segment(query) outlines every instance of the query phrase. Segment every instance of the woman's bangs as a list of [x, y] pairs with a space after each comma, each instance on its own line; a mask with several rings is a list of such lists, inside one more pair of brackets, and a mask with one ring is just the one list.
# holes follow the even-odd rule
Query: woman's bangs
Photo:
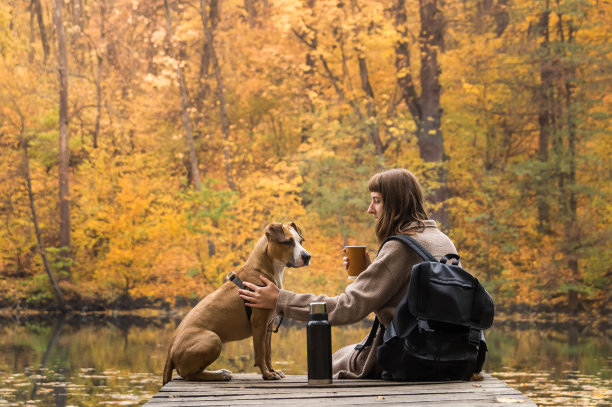
[[378, 174], [374, 175], [370, 180], [368, 186], [369, 191], [372, 192], [376, 193], [380, 193], [382, 194], [381, 182], [382, 174]]

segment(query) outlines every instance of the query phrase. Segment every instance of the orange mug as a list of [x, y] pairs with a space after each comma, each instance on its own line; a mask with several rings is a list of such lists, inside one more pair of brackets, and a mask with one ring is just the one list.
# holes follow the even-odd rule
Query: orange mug
[[366, 269], [366, 246], [345, 246], [346, 254], [347, 259], [348, 257], [348, 278], [353, 279], [357, 277], [360, 273]]

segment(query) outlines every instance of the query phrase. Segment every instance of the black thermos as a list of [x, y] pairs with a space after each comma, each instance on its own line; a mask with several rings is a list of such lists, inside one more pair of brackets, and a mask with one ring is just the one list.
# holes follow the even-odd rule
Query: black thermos
[[322, 302], [310, 303], [310, 320], [307, 326], [307, 352], [308, 374], [308, 384], [315, 385], [332, 384], [332, 379], [331, 339], [331, 326], [327, 318], [326, 304]]

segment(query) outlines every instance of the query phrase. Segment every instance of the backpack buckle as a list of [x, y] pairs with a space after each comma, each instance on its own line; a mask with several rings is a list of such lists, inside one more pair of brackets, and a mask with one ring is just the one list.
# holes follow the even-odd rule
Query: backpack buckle
[[420, 332], [433, 333], [437, 332], [435, 330], [430, 327], [427, 320], [418, 319], [417, 324], [419, 331]]

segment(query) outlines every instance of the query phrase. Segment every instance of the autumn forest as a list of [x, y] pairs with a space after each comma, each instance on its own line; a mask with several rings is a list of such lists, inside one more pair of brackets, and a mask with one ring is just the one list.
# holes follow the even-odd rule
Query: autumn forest
[[243, 263], [267, 223], [295, 221], [304, 231], [305, 246], [312, 255], [311, 267], [287, 271], [284, 286], [295, 291], [337, 294], [347, 285], [341, 250], [345, 244], [366, 244], [374, 257], [377, 248], [372, 217], [365, 212], [369, 203], [368, 178], [383, 168], [404, 167], [416, 174], [426, 190], [429, 214], [454, 241], [464, 264], [492, 294], [499, 309], [598, 312], [609, 305], [612, 273], [612, 3], [607, 0], [10, 0], [0, 3], [0, 307], [14, 309], [174, 308], [188, 305], [220, 286], [226, 274]]

